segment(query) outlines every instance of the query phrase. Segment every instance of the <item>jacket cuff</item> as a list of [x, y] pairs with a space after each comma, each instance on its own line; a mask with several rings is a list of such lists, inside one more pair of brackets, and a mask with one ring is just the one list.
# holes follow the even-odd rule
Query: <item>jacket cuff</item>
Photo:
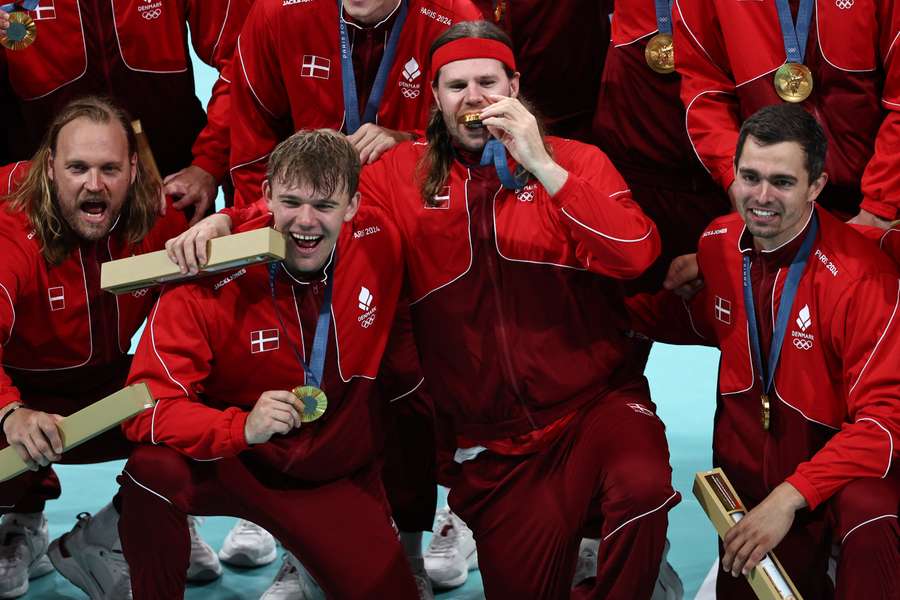
[[190, 166], [195, 166], [200, 168], [210, 174], [215, 178], [217, 185], [221, 184], [227, 172], [227, 165], [223, 165], [209, 157], [203, 156], [195, 156]]
[[810, 483], [808, 479], [799, 473], [795, 472], [785, 480], [796, 488], [806, 501], [809, 509], [813, 510], [824, 500], [814, 486]]
[[870, 213], [881, 218], [890, 221], [897, 219], [897, 204], [874, 200], [867, 197], [862, 200], [861, 209], [865, 210]]
[[244, 430], [247, 419], [250, 413], [235, 407], [233, 416], [230, 427], [230, 445], [234, 456], [249, 448], [245, 435]]
[[583, 181], [574, 173], [568, 170], [568, 176], [562, 187], [554, 194], [550, 197], [558, 208], [563, 208], [565, 203], [564, 200], [577, 193], [577, 188]]
[[722, 189], [727, 193], [735, 179], [733, 165], [729, 164], [727, 169], [722, 169], [714, 171], [711, 174], [715, 181], [718, 182]]

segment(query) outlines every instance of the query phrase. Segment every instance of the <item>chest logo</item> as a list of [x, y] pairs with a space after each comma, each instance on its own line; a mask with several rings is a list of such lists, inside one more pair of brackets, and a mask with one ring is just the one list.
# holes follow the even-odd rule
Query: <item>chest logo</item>
[[814, 344], [814, 335], [806, 332], [813, 324], [808, 304], [801, 307], [795, 322], [800, 331], [792, 330], [792, 344], [799, 350], [811, 350]]
[[731, 325], [732, 321], [732, 303], [729, 301], [716, 295], [715, 300], [714, 313], [717, 320], [727, 325]]
[[161, 16], [163, 4], [161, 0], [143, 0], [142, 4], [138, 6], [138, 11], [145, 20], [153, 20], [157, 19]]
[[848, 10], [854, 6], [854, 0], [835, 0], [835, 4], [839, 9], [844, 10]]
[[403, 78], [398, 82], [401, 89], [401, 93], [404, 98], [412, 100], [418, 98], [421, 92], [421, 83], [415, 81], [421, 77], [421, 68], [413, 56], [405, 63], [401, 73]]
[[64, 286], [48, 287], [48, 298], [51, 311], [57, 311], [65, 309], [65, 303]]
[[804, 307], [800, 310], [797, 318], [795, 322], [802, 332], [805, 332], [812, 324], [811, 316], [810, 311], [808, 305], [804, 305]]
[[363, 312], [358, 316], [358, 321], [363, 328], [368, 328], [373, 324], [376, 317], [377, 308], [374, 304], [374, 296], [368, 288], [362, 285], [358, 298], [358, 309]]
[[251, 332], [250, 343], [251, 354], [256, 354], [264, 352], [273, 351], [278, 349], [280, 345], [280, 333], [278, 329], [267, 329], [263, 330], [256, 330]]
[[56, 19], [55, 6], [55, 0], [40, 0], [37, 6], [32, 10], [28, 11], [29, 16], [35, 21], [44, 20], [52, 20]]
[[315, 55], [304, 55], [302, 60], [301, 73], [301, 77], [322, 79], [326, 80], [330, 78], [331, 60], [326, 58]]
[[537, 188], [537, 184], [529, 184], [515, 192], [516, 198], [521, 202], [533, 202], [535, 198], [535, 192]]

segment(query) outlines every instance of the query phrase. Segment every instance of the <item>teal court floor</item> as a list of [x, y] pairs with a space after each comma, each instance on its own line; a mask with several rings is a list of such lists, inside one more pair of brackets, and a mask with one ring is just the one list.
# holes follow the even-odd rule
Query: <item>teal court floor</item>
[[[659, 414], [666, 424], [675, 484], [684, 499], [669, 514], [670, 561], [684, 582], [686, 600], [694, 598], [716, 556], [716, 534], [691, 493], [694, 472], [709, 468], [711, 457], [711, 429], [715, 399], [714, 392], [718, 351], [705, 348], [668, 346], [656, 344], [652, 351], [647, 373], [653, 397], [659, 408]], [[116, 489], [115, 478], [122, 468], [122, 461], [94, 465], [60, 466], [58, 471], [63, 487], [63, 495], [59, 500], [49, 503], [47, 509], [51, 539], [61, 535], [73, 525], [78, 513], [95, 511], [109, 501]], [[270, 584], [280, 564], [280, 559], [269, 566], [252, 570], [225, 568], [223, 576], [212, 584], [188, 587], [185, 597], [189, 600], [255, 600]], [[71, 600], [85, 598], [82, 593], [54, 572], [33, 582], [26, 598], [45, 600]], [[201, 525], [201, 535], [215, 550], [219, 548], [234, 519], [211, 516]], [[483, 598], [480, 574], [474, 570], [464, 587], [438, 594], [441, 600], [474, 600]], [[365, 544], [365, 533], [360, 531], [359, 544]], [[442, 490], [440, 502], [445, 502], [446, 492]]]

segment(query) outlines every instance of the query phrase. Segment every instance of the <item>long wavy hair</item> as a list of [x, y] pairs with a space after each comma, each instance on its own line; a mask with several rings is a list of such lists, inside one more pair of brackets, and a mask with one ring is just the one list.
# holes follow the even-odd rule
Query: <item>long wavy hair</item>
[[[32, 159], [30, 168], [24, 180], [11, 194], [1, 199], [9, 212], [25, 212], [39, 241], [44, 259], [52, 266], [60, 264], [78, 243], [78, 237], [62, 216], [58, 204], [55, 185], [48, 175], [50, 157], [54, 156], [60, 131], [67, 124], [79, 118], [85, 118], [98, 124], [118, 123], [126, 133], [130, 157], [137, 153], [137, 143], [128, 114], [110, 100], [91, 96], [71, 101], [59, 112], [49, 128], [38, 150]], [[138, 157], [136, 177], [120, 213], [116, 230], [127, 243], [136, 243], [143, 239], [153, 226], [157, 217], [161, 190], [159, 182], [151, 174], [147, 168]]]
[[[423, 198], [430, 205], [436, 205], [434, 198], [446, 184], [454, 158], [452, 139], [443, 120], [443, 114], [435, 104], [424, 135], [428, 143], [427, 150], [417, 164], [416, 175]], [[473, 38], [495, 40], [513, 48], [512, 41], [502, 29], [487, 21], [466, 21], [456, 23], [435, 40], [430, 47], [430, 57], [442, 46], [458, 39]], [[533, 105], [519, 94], [518, 99], [536, 118], [541, 136], [544, 137], [545, 131], [542, 118]], [[432, 82], [432, 87], [437, 89], [439, 71]], [[513, 78], [514, 72], [504, 66], [507, 76]], [[545, 141], [545, 146], [549, 153], [550, 149]]]

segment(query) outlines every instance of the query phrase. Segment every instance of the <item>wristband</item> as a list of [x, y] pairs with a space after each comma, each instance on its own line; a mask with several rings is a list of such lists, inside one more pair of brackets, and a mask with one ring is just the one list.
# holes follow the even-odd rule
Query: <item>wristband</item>
[[11, 409], [6, 412], [0, 419], [0, 434], [5, 435], [4, 429], [3, 429], [5, 422], [10, 415], [20, 408], [22, 408], [22, 404], [17, 404]]

